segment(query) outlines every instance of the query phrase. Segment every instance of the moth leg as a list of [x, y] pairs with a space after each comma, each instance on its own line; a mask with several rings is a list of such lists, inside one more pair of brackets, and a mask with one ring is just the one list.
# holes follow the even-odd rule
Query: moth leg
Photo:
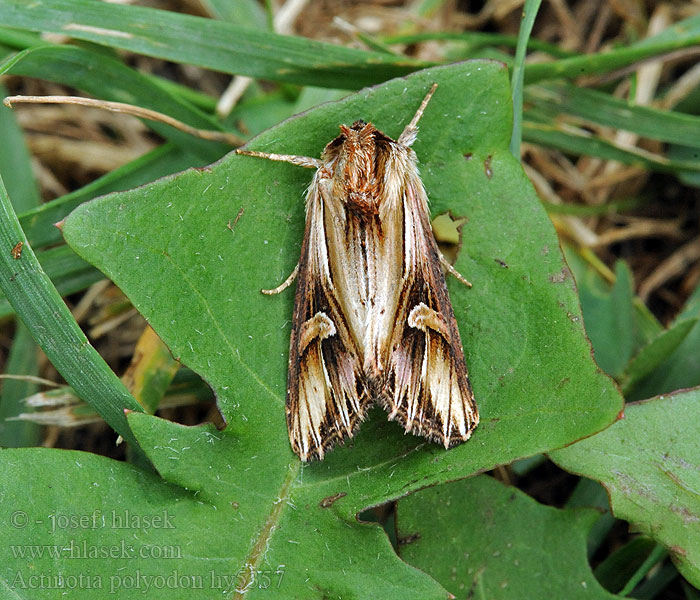
[[260, 151], [245, 150], [237, 149], [235, 154], [257, 157], [275, 161], [286, 162], [299, 166], [307, 168], [312, 168], [317, 169], [324, 165], [321, 160], [309, 157], [302, 156], [259, 152]]
[[296, 278], [298, 274], [299, 268], [299, 262], [297, 264], [292, 272], [282, 284], [277, 287], [273, 289], [261, 289], [262, 294], [271, 295], [279, 294], [292, 284]]
[[454, 267], [444, 256], [441, 252], [438, 251], [440, 261], [447, 271], [462, 283], [468, 287], [472, 288], [472, 284], [461, 275]]
[[417, 136], [418, 129], [417, 125], [427, 105], [436, 89], [438, 84], [434, 83], [422, 102], [409, 124], [407, 125], [398, 139], [398, 143], [409, 148], [413, 143]]

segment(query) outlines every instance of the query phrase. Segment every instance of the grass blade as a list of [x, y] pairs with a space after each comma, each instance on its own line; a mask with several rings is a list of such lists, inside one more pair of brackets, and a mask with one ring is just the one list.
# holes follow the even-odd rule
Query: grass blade
[[[694, 17], [677, 24], [661, 34], [637, 44], [602, 53], [576, 56], [545, 63], [532, 64], [526, 68], [525, 82], [529, 84], [546, 79], [571, 79], [586, 75], [598, 75], [624, 68], [644, 60], [700, 44], [700, 18]], [[677, 35], [666, 35], [668, 31], [677, 31]]]
[[[124, 410], [142, 411], [140, 406], [89, 342], [73, 318], [59, 294], [41, 267], [34, 253], [26, 240], [1, 179], [0, 180], [0, 274], [0, 286], [40, 347], [65, 379], [85, 401], [91, 404], [110, 425], [126, 440], [136, 444], [125, 417]], [[20, 254], [12, 251], [20, 241], [24, 243]]]
[[29, 30], [64, 34], [75, 38], [181, 63], [191, 64], [223, 72], [305, 85], [356, 89], [409, 73], [429, 65], [421, 61], [343, 47], [308, 39], [280, 35], [257, 29], [238, 26], [230, 23], [148, 8], [82, 0], [38, 0], [28, 3], [24, 0], [4, 0], [0, 5], [0, 21], [5, 25]]
[[523, 98], [524, 65], [528, 42], [537, 13], [542, 0], [526, 0], [521, 25], [519, 30], [518, 41], [511, 79], [513, 110], [513, 126], [510, 147], [511, 152], [519, 161], [520, 155], [520, 148], [522, 140]]
[[700, 117], [673, 111], [662, 110], [644, 106], [636, 106], [626, 101], [597, 90], [582, 88], [567, 84], [551, 83], [546, 86], [529, 86], [526, 95], [528, 101], [534, 103], [538, 108], [552, 115], [564, 113], [578, 117], [594, 123], [636, 133], [644, 137], [696, 148], [700, 148]]

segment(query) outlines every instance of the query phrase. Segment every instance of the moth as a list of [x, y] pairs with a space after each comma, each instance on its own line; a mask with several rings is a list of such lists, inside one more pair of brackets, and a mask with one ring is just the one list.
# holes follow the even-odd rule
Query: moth
[[275, 289], [261, 291], [267, 294], [280, 293], [298, 279], [290, 342], [286, 415], [291, 448], [304, 461], [321, 458], [336, 443], [351, 437], [373, 403], [381, 405], [388, 413], [388, 419], [398, 421], [407, 433], [423, 436], [448, 448], [467, 440], [479, 421], [458, 331], [442, 268], [471, 286], [440, 253], [431, 229], [427, 196], [418, 172], [416, 155], [411, 147], [417, 137], [418, 123], [436, 88], [434, 84], [397, 141], [361, 119], [348, 126], [340, 124], [340, 135], [327, 144], [320, 158], [241, 150], [237, 153], [317, 169], [306, 196], [306, 220], [300, 260], [288, 279]]

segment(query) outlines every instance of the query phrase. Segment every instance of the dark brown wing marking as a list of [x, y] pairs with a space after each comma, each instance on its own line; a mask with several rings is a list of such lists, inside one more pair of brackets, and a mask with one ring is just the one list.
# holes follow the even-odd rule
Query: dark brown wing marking
[[425, 193], [417, 174], [408, 178], [404, 190], [404, 217], [405, 263], [394, 329], [391, 340], [389, 368], [380, 400], [389, 413], [389, 418], [396, 420], [409, 432], [442, 443], [446, 448], [467, 440], [478, 423], [478, 413], [469, 381], [459, 333], [440, 264], [437, 246], [430, 227]]
[[323, 202], [318, 186], [312, 186], [307, 202], [306, 230], [301, 255], [290, 345], [287, 404], [287, 420], [291, 446], [303, 461], [319, 458], [337, 442], [351, 436], [364, 417], [369, 401], [358, 352], [335, 294], [329, 269], [327, 244], [323, 223]]

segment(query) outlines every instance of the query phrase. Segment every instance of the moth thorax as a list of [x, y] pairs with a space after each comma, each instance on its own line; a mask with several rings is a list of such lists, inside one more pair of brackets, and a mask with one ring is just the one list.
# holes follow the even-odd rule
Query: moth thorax
[[375, 212], [374, 201], [376, 180], [376, 143], [374, 135], [376, 130], [372, 125], [358, 120], [352, 127], [340, 126], [344, 138], [340, 152], [340, 172], [347, 202], [354, 208], [358, 209], [362, 212]]

